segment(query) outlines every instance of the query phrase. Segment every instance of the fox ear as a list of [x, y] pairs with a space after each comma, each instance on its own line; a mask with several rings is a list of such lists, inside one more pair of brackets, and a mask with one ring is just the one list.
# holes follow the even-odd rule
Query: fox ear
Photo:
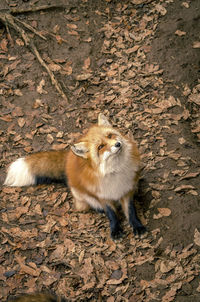
[[85, 142], [80, 142], [78, 143], [77, 143], [71, 146], [71, 149], [74, 154], [80, 157], [87, 158], [87, 154], [89, 150], [88, 149]]
[[106, 117], [101, 113], [98, 115], [98, 125], [101, 126], [111, 126], [111, 125]]

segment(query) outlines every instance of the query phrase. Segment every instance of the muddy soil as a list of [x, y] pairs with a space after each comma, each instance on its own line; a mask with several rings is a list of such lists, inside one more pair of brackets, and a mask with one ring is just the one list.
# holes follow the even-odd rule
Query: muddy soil
[[[97, 0], [50, 1], [38, 0], [26, 1], [2, 0], [0, 4], [0, 90], [0, 148], [1, 152], [0, 231], [1, 244], [0, 251], [0, 299], [4, 301], [25, 293], [52, 291], [70, 301], [169, 301], [188, 302], [200, 300], [199, 265], [200, 227], [199, 188], [200, 178], [200, 155], [199, 151], [200, 131], [199, 109], [200, 105], [200, 1], [147, 1], [139, 0], [127, 1]], [[124, 235], [120, 241], [111, 241], [108, 221], [105, 215], [93, 212], [79, 213], [74, 210], [72, 198], [68, 188], [61, 184], [24, 188], [9, 188], [2, 185], [10, 162], [29, 153], [48, 149], [59, 150], [67, 148], [91, 125], [95, 123], [99, 112], [104, 112], [114, 126], [118, 127], [125, 133], [132, 132], [139, 147], [144, 167], [141, 176], [138, 193], [135, 199], [138, 213], [148, 232], [141, 238], [136, 238], [122, 215]], [[58, 92], [47, 71], [33, 51], [32, 44], [28, 47], [16, 27], [24, 28], [26, 34], [35, 45], [43, 61], [54, 75], [66, 97]], [[2, 21], [1, 14], [9, 14], [14, 17], [15, 27]], [[33, 27], [28, 29], [24, 23]]]

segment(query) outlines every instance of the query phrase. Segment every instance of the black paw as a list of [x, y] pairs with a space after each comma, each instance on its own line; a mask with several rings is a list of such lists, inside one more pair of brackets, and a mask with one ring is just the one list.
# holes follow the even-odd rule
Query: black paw
[[139, 226], [134, 226], [133, 229], [134, 235], [136, 235], [140, 236], [144, 234], [147, 230], [143, 225], [137, 225]]
[[111, 230], [111, 237], [113, 240], [120, 239], [123, 235], [123, 231], [121, 227], [119, 227], [113, 230]]

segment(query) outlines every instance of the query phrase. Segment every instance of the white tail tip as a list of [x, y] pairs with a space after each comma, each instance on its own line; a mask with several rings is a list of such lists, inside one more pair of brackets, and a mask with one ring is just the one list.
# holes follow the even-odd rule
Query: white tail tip
[[4, 183], [4, 185], [9, 186], [25, 186], [34, 185], [35, 183], [35, 176], [31, 173], [28, 165], [25, 159], [26, 158], [20, 158], [15, 161], [9, 166], [6, 179]]

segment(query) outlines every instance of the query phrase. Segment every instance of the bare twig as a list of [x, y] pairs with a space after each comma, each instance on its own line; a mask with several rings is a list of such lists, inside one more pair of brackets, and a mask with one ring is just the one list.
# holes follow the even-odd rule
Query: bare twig
[[6, 23], [5, 27], [6, 25], [7, 36], [8, 34], [8, 39], [13, 47], [14, 43], [11, 35], [10, 32], [8, 25]]
[[13, 8], [9, 10], [9, 13], [14, 15], [17, 14], [21, 14], [25, 13], [36, 12], [44, 10], [49, 10], [57, 8], [60, 9], [65, 9], [65, 6], [63, 5], [45, 5], [41, 6], [25, 8], [19, 9], [21, 8]]
[[67, 96], [64, 93], [60, 85], [56, 79], [53, 73], [48, 67], [47, 65], [41, 57], [36, 47], [33, 42], [30, 43], [33, 45], [29, 45], [30, 48], [37, 58], [40, 63], [47, 71], [51, 79], [52, 84], [56, 87], [57, 90], [63, 98], [64, 99], [68, 102]]
[[34, 54], [42, 66], [45, 68], [49, 75], [51, 79], [52, 84], [54, 85], [56, 89], [65, 101], [69, 102], [67, 97], [63, 91], [61, 86], [56, 79], [53, 73], [48, 67], [47, 65], [42, 58], [37, 49], [34, 43], [29, 37], [24, 30], [24, 29], [17, 25], [15, 21], [16, 18], [9, 14], [0, 14], [0, 20], [7, 26], [9, 25], [19, 33], [25, 44]]
[[39, 32], [33, 28], [33, 27], [26, 23], [16, 18], [15, 19], [16, 21], [20, 23], [25, 27], [31, 31], [35, 34], [39, 36], [41, 38], [45, 40], [47, 40], [46, 37], [45, 37]]

